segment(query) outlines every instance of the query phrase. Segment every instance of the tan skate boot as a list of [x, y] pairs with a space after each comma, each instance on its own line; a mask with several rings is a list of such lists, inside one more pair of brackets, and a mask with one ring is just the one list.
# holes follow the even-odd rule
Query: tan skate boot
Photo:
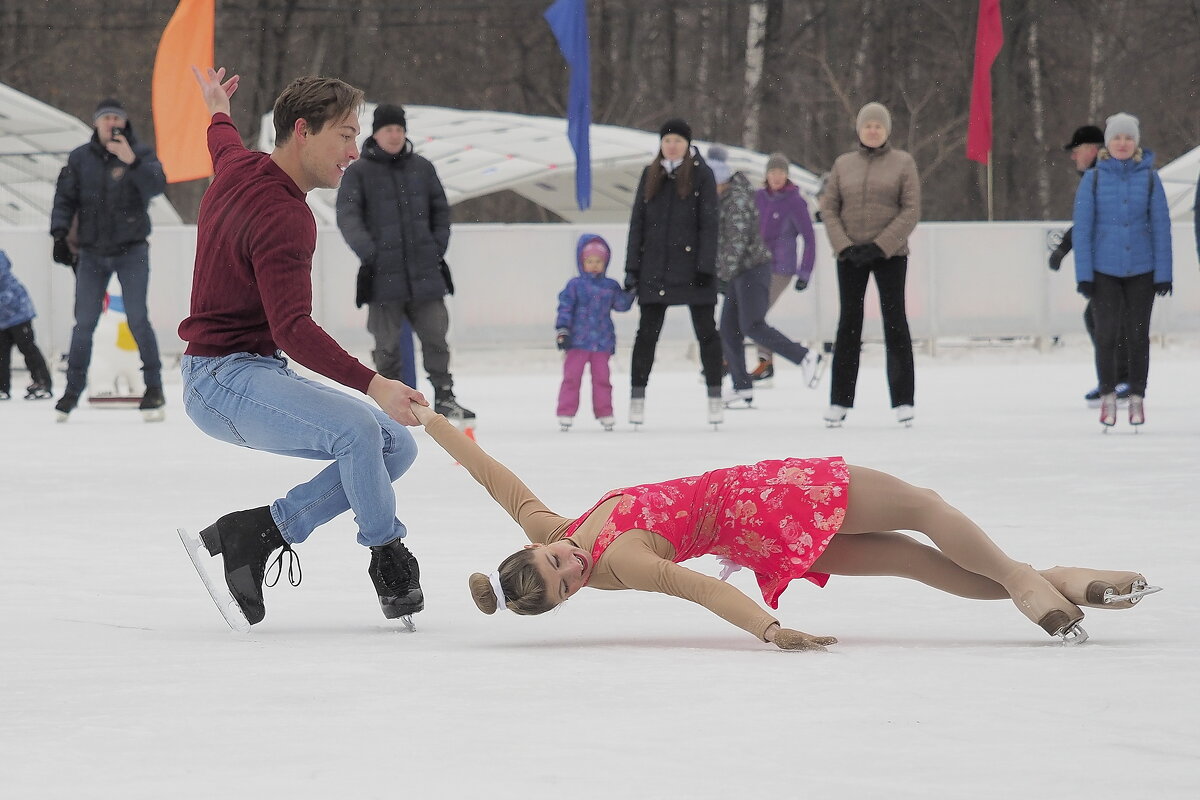
[[1028, 618], [1052, 636], [1059, 636], [1066, 644], [1079, 644], [1088, 639], [1087, 634], [1079, 624], [1084, 616], [1083, 611], [1065, 597], [1045, 578], [1026, 563], [1017, 566], [1003, 583], [1018, 608]]
[[1107, 571], [1057, 566], [1051, 569], [1043, 570], [1039, 573], [1068, 599], [1078, 605], [1097, 608], [1124, 609], [1133, 607], [1143, 596], [1161, 591], [1160, 587], [1149, 586], [1141, 574], [1133, 572]]

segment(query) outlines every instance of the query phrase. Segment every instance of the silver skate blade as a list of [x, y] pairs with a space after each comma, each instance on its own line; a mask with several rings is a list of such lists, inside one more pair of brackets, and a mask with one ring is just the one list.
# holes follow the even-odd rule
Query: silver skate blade
[[1133, 583], [1130, 593], [1124, 594], [1116, 594], [1115, 589], [1110, 588], [1105, 590], [1103, 598], [1103, 602], [1106, 604], [1121, 602], [1128, 600], [1131, 604], [1137, 603], [1144, 596], [1162, 591], [1162, 587], [1149, 586], [1139, 581]]
[[145, 422], [161, 422], [165, 420], [165, 411], [161, 408], [157, 408], [153, 409], [147, 409], [140, 411]]
[[208, 570], [204, 560], [211, 556], [198, 535], [194, 535], [182, 528], [178, 528], [177, 532], [192, 563], [210, 596], [227, 623], [232, 629], [241, 633], [248, 633], [251, 627], [240, 607], [229, 591], [222, 577], [220, 581], [215, 580]]
[[1077, 623], [1058, 634], [1064, 646], [1077, 646], [1083, 644], [1088, 640], [1089, 636], [1085, 630]]
[[416, 632], [416, 627], [411, 615], [401, 615], [399, 618], [401, 622], [409, 632]]

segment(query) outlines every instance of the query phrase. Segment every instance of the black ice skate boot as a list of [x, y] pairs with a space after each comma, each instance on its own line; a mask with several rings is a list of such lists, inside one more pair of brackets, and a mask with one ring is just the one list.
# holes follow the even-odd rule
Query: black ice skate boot
[[444, 416], [448, 419], [472, 424], [476, 418], [475, 412], [462, 406], [449, 388], [441, 389], [435, 387], [435, 397], [434, 408], [435, 412]]
[[1084, 615], [1081, 609], [1065, 597], [1044, 577], [1027, 564], [1019, 564], [1002, 584], [1009, 593], [1014, 603], [1024, 615], [1052, 636], [1060, 637], [1066, 644], [1081, 644], [1089, 637], [1080, 625]]
[[165, 413], [163, 409], [165, 405], [165, 398], [161, 386], [147, 386], [138, 407], [142, 414], [145, 421], [150, 422], [164, 421]]
[[[291, 554], [292, 560], [289, 564], [289, 581], [294, 587], [300, 583], [299, 561], [291, 547], [282, 537], [271, 515], [269, 506], [226, 514], [199, 534], [204, 546], [212, 556], [222, 555], [226, 584], [250, 624], [258, 624], [265, 616], [263, 596], [264, 577], [270, 557], [276, 550], [283, 549], [273, 566], [279, 568], [279, 573], [266, 585], [274, 586], [282, 571], [283, 551]], [[297, 576], [293, 578], [293, 565]]]
[[1097, 608], [1124, 609], [1133, 607], [1143, 596], [1161, 591], [1161, 587], [1149, 586], [1145, 578], [1137, 572], [1109, 571], [1057, 566], [1040, 572], [1051, 584], [1069, 600], [1078, 605]]
[[402, 539], [398, 538], [384, 545], [370, 547], [371, 559], [368, 573], [374, 585], [380, 605], [385, 617], [389, 619], [400, 618], [409, 630], [416, 630], [410, 615], [424, 610], [423, 593], [419, 583], [420, 573], [418, 562], [405, 545]]
[[79, 394], [73, 393], [68, 391], [64, 393], [56, 403], [55, 408], [58, 422], [66, 422], [70, 414], [77, 406], [80, 398]]

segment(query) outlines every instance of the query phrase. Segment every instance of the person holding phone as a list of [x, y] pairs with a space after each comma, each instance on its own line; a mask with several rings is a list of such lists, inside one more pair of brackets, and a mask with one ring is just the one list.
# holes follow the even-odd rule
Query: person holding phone
[[[94, 131], [90, 141], [72, 151], [58, 177], [49, 231], [54, 239], [53, 257], [56, 262], [72, 267], [76, 272], [75, 323], [69, 347], [66, 390], [55, 406], [61, 422], [74, 410], [84, 390], [92, 354], [92, 338], [103, 308], [105, 293], [114, 272], [120, 281], [127, 321], [141, 358], [145, 393], [139, 406], [148, 420], [160, 420], [165, 402], [162, 389], [161, 364], [155, 332], [150, 324], [146, 302], [149, 276], [148, 239], [151, 226], [148, 209], [151, 199], [165, 190], [165, 174], [152, 148], [138, 141], [125, 109], [119, 101], [110, 97], [99, 102], [93, 116]], [[68, 234], [75, 233], [77, 249], [68, 243]]]

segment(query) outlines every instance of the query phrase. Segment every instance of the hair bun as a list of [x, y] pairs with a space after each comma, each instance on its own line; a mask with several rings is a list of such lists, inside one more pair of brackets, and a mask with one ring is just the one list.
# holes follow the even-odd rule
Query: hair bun
[[473, 600], [481, 612], [490, 615], [495, 613], [498, 609], [498, 600], [492, 588], [487, 575], [476, 572], [469, 577], [469, 586]]

